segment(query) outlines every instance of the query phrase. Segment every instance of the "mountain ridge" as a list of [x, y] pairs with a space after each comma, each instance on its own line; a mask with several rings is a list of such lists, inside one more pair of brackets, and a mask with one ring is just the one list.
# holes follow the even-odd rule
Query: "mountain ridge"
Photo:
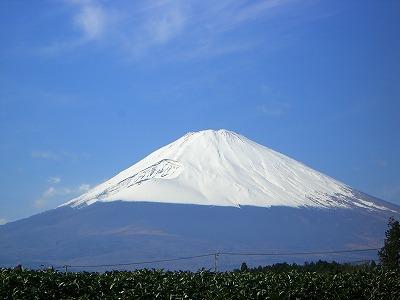
[[265, 207], [277, 206], [302, 207], [341, 208], [357, 207], [374, 210], [392, 210], [386, 207], [362, 198], [354, 189], [285, 155], [257, 143], [237, 133], [225, 129], [190, 132], [173, 142], [153, 152], [135, 164], [129, 167], [103, 183], [98, 185], [84, 194], [61, 205], [76, 207], [83, 205], [90, 205], [98, 201], [139, 201], [240, 207], [246, 205]]
[[[276, 253], [379, 248], [383, 243], [388, 218], [393, 215], [400, 216], [400, 207], [360, 192], [284, 155], [251, 141], [243, 136], [225, 130], [190, 133], [152, 153], [137, 163], [79, 197], [74, 199], [55, 209], [0, 226], [0, 266], [13, 266], [20, 264], [39, 269], [43, 265], [109, 265], [137, 261], [150, 261], [174, 257], [195, 256], [202, 253], [231, 252], [249, 253], [271, 251]], [[305, 261], [321, 259], [343, 261], [353, 261], [378, 258], [376, 252], [345, 253], [320, 256], [273, 257], [241, 256], [223, 258], [226, 271], [237, 267], [245, 260], [249, 265], [257, 266], [282, 261], [301, 263]], [[199, 260], [146, 265], [146, 267], [187, 270], [195, 270], [211, 265], [207, 257]], [[77, 267], [76, 271], [89, 270], [107, 271], [107, 267], [97, 269]]]

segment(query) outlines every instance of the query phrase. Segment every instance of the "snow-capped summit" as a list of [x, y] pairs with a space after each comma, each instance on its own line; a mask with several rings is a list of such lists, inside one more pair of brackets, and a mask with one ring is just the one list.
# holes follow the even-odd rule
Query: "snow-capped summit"
[[[154, 152], [142, 160], [84, 194], [55, 209], [0, 226], [0, 262], [1, 266], [13, 266], [21, 263], [38, 267], [43, 264], [56, 265], [84, 266], [122, 264], [127, 262], [159, 260], [164, 258], [197, 256], [202, 253], [225, 252], [248, 253], [264, 253], [269, 249], [279, 252], [316, 252], [324, 250], [378, 248], [382, 244], [389, 216], [400, 216], [400, 207], [359, 192], [288, 157], [256, 143], [236, 133], [225, 130], [206, 130], [187, 134], [176, 141]], [[376, 252], [368, 253], [363, 252], [326, 257], [308, 256], [287, 258], [296, 263], [317, 259], [341, 261], [376, 259]], [[180, 270], [208, 268], [210, 261], [206, 258], [189, 261], [177, 261], [147, 265], [151, 267]], [[251, 256], [246, 258], [246, 262], [255, 266], [280, 262], [279, 258]], [[232, 270], [243, 262], [244, 256], [227, 258], [225, 267]], [[88, 270], [80, 267], [77, 271]], [[97, 271], [106, 271], [101, 267]]]
[[97, 201], [105, 202], [119, 200], [224, 206], [239, 206], [244, 205], [264, 207], [278, 206], [334, 208], [350, 208], [357, 207], [384, 210], [388, 209], [380, 204], [371, 202], [370, 198], [363, 198], [362, 194], [355, 191], [348, 186], [284, 155], [252, 141], [237, 133], [223, 129], [192, 132], [150, 154], [142, 160], [84, 194], [62, 205], [76, 207], [76, 206], [89, 205]]

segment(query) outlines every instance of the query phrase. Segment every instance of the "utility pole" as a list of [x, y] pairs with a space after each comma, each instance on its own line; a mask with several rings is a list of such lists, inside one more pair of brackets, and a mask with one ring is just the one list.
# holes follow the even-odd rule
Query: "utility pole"
[[217, 270], [217, 264], [219, 253], [217, 252], [215, 253], [214, 254], [214, 271], [216, 274]]
[[68, 269], [69, 265], [64, 265], [65, 271], [66, 274], [68, 271]]

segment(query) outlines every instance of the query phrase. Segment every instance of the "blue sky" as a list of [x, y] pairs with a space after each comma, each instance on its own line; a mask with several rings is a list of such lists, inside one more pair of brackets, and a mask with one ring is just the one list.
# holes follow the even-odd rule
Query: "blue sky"
[[189, 131], [224, 128], [238, 132], [264, 145], [281, 152], [360, 190], [400, 205], [400, 1], [305, 1], [293, 0], [243, 1], [77, 1], [0, 1], [0, 179], [0, 223], [10, 221], [55, 207], [129, 166], [154, 150], [178, 138]]

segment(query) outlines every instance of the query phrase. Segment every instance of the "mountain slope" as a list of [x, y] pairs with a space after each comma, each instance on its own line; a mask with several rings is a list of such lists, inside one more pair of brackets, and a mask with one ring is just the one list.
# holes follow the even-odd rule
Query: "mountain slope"
[[64, 205], [72, 206], [89, 205], [97, 201], [107, 202], [117, 200], [210, 205], [223, 206], [236, 206], [247, 205], [263, 207], [279, 206], [300, 207], [343, 208], [359, 207], [368, 209], [388, 210], [389, 208], [367, 200], [348, 186], [308, 167], [286, 156], [254, 142], [236, 133], [225, 130], [206, 130], [187, 134], [174, 142], [154, 152], [142, 160], [81, 196], [70, 201]]
[[[156, 151], [134, 165], [79, 197], [74, 199], [55, 209], [21, 220], [0, 226], [0, 266], [14, 266], [19, 263], [31, 267], [39, 267], [43, 265], [99, 265], [154, 260], [219, 252], [314, 252], [347, 249], [378, 248], [382, 245], [388, 218], [393, 215], [398, 218], [400, 214], [399, 207], [357, 191], [290, 158], [251, 141], [241, 135], [225, 130], [209, 130], [189, 134]], [[239, 266], [244, 261], [253, 266], [274, 262], [291, 261], [301, 262], [320, 259], [332, 259], [342, 261], [376, 259], [376, 251], [324, 256], [220, 256], [221, 269], [231, 269]], [[201, 259], [177, 261], [163, 264], [146, 264], [137, 267], [162, 267], [170, 269], [195, 269], [212, 266], [213, 262], [209, 256]], [[105, 270], [98, 268], [76, 268], [75, 270]]]
[[[43, 265], [98, 265], [157, 260], [219, 252], [262, 253], [312, 252], [349, 249], [379, 248], [383, 243], [384, 234], [389, 215], [385, 211], [374, 212], [364, 209], [332, 209], [277, 207], [265, 208], [253, 206], [245, 206], [240, 209], [234, 207], [123, 201], [99, 202], [78, 209], [65, 206], [15, 222], [0, 226], [0, 266], [14, 266], [20, 263], [27, 267], [39, 267]], [[332, 259], [338, 261], [357, 261], [367, 259], [376, 259], [376, 251], [355, 253], [346, 253], [339, 255], [267, 256], [220, 256], [219, 261], [220, 270], [238, 268], [243, 261], [252, 266], [264, 265], [273, 262], [294, 261], [298, 263], [321, 259]], [[122, 268], [146, 267], [151, 268], [186, 269], [212, 268], [213, 258], [209, 258], [177, 261], [163, 264], [150, 264], [127, 266]], [[105, 268], [70, 268], [77, 271], [109, 270], [115, 267]]]

